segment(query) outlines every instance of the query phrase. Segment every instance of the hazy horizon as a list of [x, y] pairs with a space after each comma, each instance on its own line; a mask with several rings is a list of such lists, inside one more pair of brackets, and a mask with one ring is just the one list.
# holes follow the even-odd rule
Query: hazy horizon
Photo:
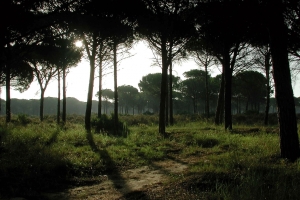
[[[118, 66], [118, 86], [125, 85], [130, 85], [139, 89], [138, 84], [142, 77], [150, 73], [161, 73], [161, 68], [157, 66], [152, 66], [154, 57], [152, 52], [147, 46], [146, 42], [138, 42], [130, 51], [133, 56], [121, 61]], [[87, 93], [89, 78], [89, 62], [83, 57], [82, 60], [76, 67], [72, 67], [69, 74], [67, 76], [67, 97], [73, 97], [81, 101], [86, 102], [87, 98]], [[40, 89], [36, 79], [27, 91], [21, 93], [18, 91], [11, 89], [11, 98], [24, 99], [40, 99]], [[182, 78], [183, 80], [183, 73], [192, 69], [200, 69], [194, 61], [191, 59], [180, 63], [174, 63], [173, 74]], [[53, 78], [50, 82], [45, 92], [45, 97], [57, 97], [57, 79]], [[112, 73], [103, 77], [103, 89], [113, 89], [113, 75]], [[299, 81], [293, 81], [294, 97], [300, 97], [300, 86]], [[97, 100], [95, 95], [98, 91], [98, 78], [95, 78], [93, 94], [93, 100]], [[5, 90], [5, 85], [0, 88], [2, 90], [0, 98], [2, 99], [6, 99]], [[215, 76], [220, 73], [220, 70], [211, 68], [211, 75]], [[95, 72], [97, 77], [97, 67]]]

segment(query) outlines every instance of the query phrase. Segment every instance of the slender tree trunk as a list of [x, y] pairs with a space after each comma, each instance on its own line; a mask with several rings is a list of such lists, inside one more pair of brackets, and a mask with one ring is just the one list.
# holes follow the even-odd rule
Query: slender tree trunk
[[[101, 118], [102, 110], [101, 111], [102, 107], [102, 75], [103, 71], [102, 73], [103, 68], [102, 64], [103, 60], [102, 62], [102, 57], [100, 54], [99, 59], [99, 78], [98, 93], [99, 94], [98, 99], [98, 116], [99, 120]], [[100, 45], [99, 53], [100, 52], [101, 54], [103, 46], [104, 45]]]
[[230, 58], [229, 49], [227, 50], [225, 50], [224, 55], [224, 77], [225, 85], [224, 92], [225, 90], [224, 97], [224, 113], [225, 111], [224, 126], [225, 130], [232, 130], [232, 107], [231, 103], [232, 91], [232, 71], [230, 65]]
[[91, 129], [91, 123], [90, 125], [91, 118], [92, 100], [93, 89], [94, 75], [95, 67], [94, 69], [95, 64], [95, 60], [93, 59], [91, 59], [90, 62], [90, 73], [89, 82], [88, 91], [87, 100], [85, 116], [85, 129], [88, 131], [92, 130]]
[[43, 121], [44, 105], [44, 98], [45, 88], [44, 90], [41, 86], [40, 91], [41, 89], [40, 100], [40, 121]]
[[63, 95], [62, 108], [63, 106], [62, 111], [62, 120], [65, 125], [66, 121], [66, 69], [67, 68], [63, 67]]
[[118, 44], [114, 43], [113, 47], [114, 61], [113, 59], [114, 69], [114, 98], [115, 102], [114, 107], [114, 132], [117, 136], [118, 132], [118, 93], [117, 86], [118, 88], [117, 79], [117, 45]]
[[102, 113], [102, 109], [101, 111], [102, 107], [102, 65], [100, 62], [99, 71], [99, 85], [98, 92], [99, 90], [98, 103], [98, 117], [100, 120]]
[[162, 69], [161, 88], [160, 102], [159, 117], [159, 133], [161, 133], [164, 137], [165, 133], [165, 106], [166, 96], [167, 76], [168, 72], [167, 55], [166, 42], [167, 42], [165, 38], [162, 38], [161, 46], [162, 56]]
[[173, 68], [172, 65], [172, 61], [170, 62], [169, 75], [169, 97], [170, 107], [169, 105], [170, 109], [169, 107], [170, 113], [170, 125], [172, 126], [174, 124], [173, 111], [173, 83], [172, 68]]
[[278, 117], [280, 133], [280, 141], [281, 157], [286, 158], [291, 161], [295, 161], [299, 156], [299, 141], [297, 129], [297, 124], [293, 91], [291, 83], [291, 76], [289, 66], [287, 47], [287, 28], [284, 23], [283, 14], [282, 7], [283, 9], [282, 0], [274, 0], [270, 2], [270, 15], [272, 17], [269, 21], [269, 30], [270, 46], [273, 66], [273, 70], [275, 86], [275, 97], [277, 102], [278, 112]]
[[61, 94], [60, 95], [61, 91], [60, 87], [61, 89], [60, 78], [60, 69], [58, 69], [58, 91], [57, 106], [57, 124], [61, 123], [60, 122], [60, 96]]
[[205, 66], [205, 91], [206, 95], [205, 100], [205, 110], [206, 118], [208, 119], [210, 117], [209, 108], [209, 95], [208, 80], [208, 71], [207, 67], [208, 67], [206, 63]]
[[224, 102], [224, 74], [222, 71], [221, 80], [219, 92], [218, 98], [216, 111], [215, 116], [215, 125], [219, 125], [223, 122], [222, 121], [223, 114], [222, 114], [224, 110], [223, 111], [224, 106], [223, 108]]
[[11, 105], [10, 88], [10, 66], [8, 65], [6, 65], [6, 123], [10, 122], [11, 120]]
[[85, 119], [85, 128], [88, 132], [91, 131], [91, 117], [92, 101], [93, 89], [94, 83], [95, 65], [95, 58], [97, 42], [96, 41], [96, 36], [94, 32], [93, 37], [93, 41], [92, 52], [90, 55], [90, 49], [89, 51], [88, 45], [86, 41], [84, 42], [85, 44], [86, 50], [88, 54], [90, 63], [90, 73], [88, 89], [87, 102], [86, 106]]
[[270, 93], [271, 89], [270, 84], [270, 75], [269, 77], [270, 69], [270, 54], [268, 51], [267, 54], [265, 56], [265, 73], [267, 81], [266, 90], [266, 103], [265, 110], [264, 125], [268, 125], [269, 112], [270, 104]]
[[166, 113], [165, 111], [166, 119], [166, 126], [170, 125], [169, 124], [169, 96], [168, 87], [169, 89], [168, 85], [169, 81], [168, 82], [169, 78], [170, 77], [167, 77], [166, 86], [166, 96], [165, 100], [166, 104]]
[[6, 79], [5, 77], [6, 87], [6, 123], [9, 123], [11, 120], [11, 98], [10, 94], [11, 78], [11, 68], [12, 62], [11, 47], [10, 43], [7, 43], [8, 50], [7, 55], [7, 59], [8, 63], [6, 63], [5, 67], [5, 73]]

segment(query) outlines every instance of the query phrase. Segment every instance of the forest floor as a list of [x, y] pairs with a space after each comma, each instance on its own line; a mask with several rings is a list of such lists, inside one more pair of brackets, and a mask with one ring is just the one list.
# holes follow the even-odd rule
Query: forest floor
[[[188, 171], [189, 164], [194, 163], [196, 159], [191, 157], [187, 158], [173, 157], [169, 155], [169, 158], [162, 161], [158, 161], [154, 162], [150, 165], [137, 168], [118, 171], [112, 174], [104, 175], [98, 177], [93, 180], [86, 181], [86, 183], [79, 186], [73, 186], [62, 192], [44, 194], [45, 199], [52, 200], [84, 199], [91, 200], [101, 199], [105, 200], [128, 199], [168, 199], [164, 193], [163, 188], [169, 186], [177, 177], [177, 180]], [[178, 192], [177, 190], [172, 192]], [[93, 183], [88, 183], [90, 181]]]

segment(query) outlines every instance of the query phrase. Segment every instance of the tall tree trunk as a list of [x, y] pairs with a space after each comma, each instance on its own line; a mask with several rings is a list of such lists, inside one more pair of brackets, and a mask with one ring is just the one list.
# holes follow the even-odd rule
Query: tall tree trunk
[[224, 92], [224, 111], [225, 115], [224, 122], [225, 127], [224, 125], [225, 130], [232, 130], [232, 112], [231, 108], [232, 108], [231, 102], [232, 92], [232, 71], [230, 65], [230, 59], [229, 48], [228, 50], [226, 49], [224, 53], [224, 76], [224, 81], [225, 85]]
[[87, 100], [85, 116], [85, 129], [88, 131], [92, 130], [91, 129], [91, 123], [90, 125], [91, 118], [92, 100], [93, 88], [94, 76], [95, 66], [95, 60], [93, 59], [91, 60], [90, 61], [90, 73], [89, 82], [88, 91]]
[[159, 133], [161, 133], [164, 137], [165, 133], [165, 110], [166, 92], [168, 70], [167, 57], [167, 53], [166, 44], [167, 42], [165, 38], [162, 38], [161, 46], [162, 56], [162, 69], [161, 88], [160, 102], [159, 117]]
[[[99, 55], [99, 78], [98, 93], [99, 94], [98, 99], [98, 116], [99, 120], [101, 118], [102, 110], [101, 111], [102, 107], [102, 74], [103, 76], [102, 72], [103, 70], [102, 61], [103, 63], [102, 57], [103, 56]], [[103, 46], [104, 45], [100, 45], [99, 54], [101, 54]]]
[[265, 112], [264, 121], [264, 125], [268, 125], [269, 117], [270, 100], [270, 93], [271, 89], [270, 84], [270, 75], [269, 77], [270, 69], [270, 54], [268, 51], [267, 54], [265, 56], [265, 73], [267, 81], [266, 90], [266, 101]]
[[169, 117], [168, 119], [169, 115], [169, 96], [168, 98], [169, 94], [168, 90], [169, 86], [168, 88], [169, 80], [168, 82], [169, 78], [167, 75], [166, 88], [166, 96], [165, 98], [166, 106], [165, 110], [166, 108], [165, 116], [166, 114], [166, 126], [170, 125], [169, 124]]
[[209, 96], [208, 81], [208, 71], [207, 67], [208, 67], [206, 63], [205, 66], [205, 94], [206, 92], [205, 101], [205, 110], [206, 118], [208, 119], [210, 117], [209, 108]]
[[63, 106], [62, 111], [62, 120], [65, 125], [66, 121], [66, 69], [67, 68], [63, 67], [63, 95], [62, 108]]
[[44, 97], [45, 89], [41, 87], [40, 90], [41, 90], [40, 99], [40, 121], [43, 121], [43, 117], [44, 109], [43, 110], [44, 106]]
[[114, 108], [114, 132], [117, 136], [118, 132], [118, 93], [117, 86], [118, 88], [117, 79], [117, 45], [114, 41], [113, 49], [113, 53], [114, 59], [113, 57], [114, 73], [114, 101], [115, 99]]
[[60, 122], [60, 95], [61, 91], [60, 76], [60, 69], [58, 69], [58, 91], [57, 106], [57, 124], [61, 123]]
[[8, 65], [6, 65], [6, 123], [10, 122], [11, 120], [11, 105], [10, 88], [10, 83], [11, 79], [10, 74], [10, 66]]
[[90, 73], [88, 89], [87, 102], [86, 106], [85, 119], [85, 128], [88, 132], [91, 131], [91, 122], [90, 124], [91, 118], [92, 100], [93, 89], [95, 69], [95, 58], [97, 42], [96, 41], [96, 35], [97, 34], [93, 33], [93, 39], [92, 52], [91, 54], [88, 45], [86, 41], [84, 41], [85, 47], [88, 54], [89, 59], [90, 63]]
[[172, 69], [172, 61], [170, 61], [169, 76], [169, 100], [170, 106], [169, 104], [170, 120], [170, 125], [172, 126], [174, 124], [173, 111], [173, 84]]
[[293, 91], [291, 83], [291, 76], [289, 66], [287, 47], [287, 28], [284, 23], [283, 14], [282, 7], [283, 9], [282, 0], [272, 0], [269, 7], [271, 12], [269, 16], [273, 17], [269, 21], [269, 30], [270, 46], [273, 66], [273, 70], [275, 86], [275, 97], [277, 102], [278, 112], [278, 117], [280, 133], [280, 141], [281, 157], [286, 158], [291, 161], [295, 161], [299, 156], [299, 141], [297, 129], [297, 124]]
[[224, 111], [223, 107], [224, 103], [224, 72], [222, 72], [221, 79], [220, 87], [219, 92], [218, 98], [216, 111], [215, 116], [215, 125], [220, 125], [222, 122], [223, 114], [222, 114]]

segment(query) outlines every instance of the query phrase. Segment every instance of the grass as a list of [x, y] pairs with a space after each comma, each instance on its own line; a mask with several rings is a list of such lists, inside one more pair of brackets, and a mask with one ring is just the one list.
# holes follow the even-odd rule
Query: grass
[[[31, 198], [39, 196], [41, 191], [57, 190], [72, 185], [85, 184], [85, 180], [92, 180], [100, 175], [150, 164], [154, 161], [167, 159], [171, 156], [184, 158], [194, 161], [189, 163], [189, 168], [184, 175], [174, 179], [170, 185], [166, 185], [161, 195], [168, 199], [170, 198], [179, 199], [185, 194], [184, 199], [194, 198], [215, 199], [298, 199], [300, 195], [298, 188], [300, 184], [300, 161], [290, 163], [279, 157], [279, 136], [272, 131], [275, 127], [266, 128], [257, 126], [241, 125], [234, 127], [234, 132], [224, 132], [222, 127], [215, 126], [208, 121], [190, 120], [186, 118], [183, 122], [167, 128], [167, 136], [163, 138], [157, 132], [157, 127], [154, 122], [155, 117], [151, 116], [147, 125], [147, 118], [143, 115], [142, 123], [138, 123], [138, 118], [136, 115], [129, 127], [130, 132], [127, 137], [117, 137], [110, 135], [90, 133], [85, 132], [83, 125], [75, 123], [69, 123], [64, 129], [50, 122], [40, 123], [19, 123], [0, 125], [0, 199], [5, 197], [20, 196]], [[149, 194], [149, 197], [155, 198], [155, 194]], [[27, 119], [22, 118], [22, 122]]]

